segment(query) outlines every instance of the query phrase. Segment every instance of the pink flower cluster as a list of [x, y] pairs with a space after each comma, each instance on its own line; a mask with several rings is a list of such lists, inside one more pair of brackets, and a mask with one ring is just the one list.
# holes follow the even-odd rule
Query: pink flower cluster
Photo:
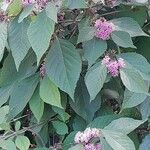
[[123, 59], [121, 58], [120, 58], [117, 60], [112, 59], [108, 56], [110, 55], [107, 55], [103, 58], [102, 63], [102, 64], [106, 65], [108, 71], [111, 75], [111, 76], [115, 77], [119, 75], [119, 69], [125, 67], [125, 63]]
[[96, 36], [95, 34], [96, 37], [101, 39], [104, 40], [108, 40], [109, 39], [111, 34], [114, 30], [113, 24], [110, 22], [106, 21], [106, 19], [102, 18], [97, 20], [96, 20], [95, 24], [96, 32]]
[[100, 144], [94, 144], [89, 142], [92, 140], [92, 139], [100, 137], [100, 131], [98, 129], [94, 128], [88, 128], [83, 132], [78, 132], [75, 136], [74, 140], [76, 144], [82, 144], [84, 146], [84, 150], [99, 150], [101, 149]]
[[48, 2], [48, 0], [22, 0], [22, 3], [23, 7], [26, 7], [30, 5], [35, 4], [35, 5], [34, 8], [35, 6], [35, 11], [42, 11], [40, 10], [44, 9]]

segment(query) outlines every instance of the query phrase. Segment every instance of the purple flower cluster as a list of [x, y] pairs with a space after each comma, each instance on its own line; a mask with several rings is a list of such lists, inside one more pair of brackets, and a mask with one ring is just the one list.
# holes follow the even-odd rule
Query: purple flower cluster
[[44, 9], [48, 2], [48, 0], [22, 0], [22, 3], [23, 7], [26, 7], [30, 5], [35, 4], [35, 5], [34, 8], [35, 6], [35, 11], [42, 11], [40, 10]]
[[109, 39], [111, 34], [114, 30], [113, 24], [110, 22], [106, 21], [106, 19], [102, 18], [97, 20], [96, 20], [95, 24], [96, 32], [96, 36], [95, 34], [96, 37], [101, 39], [104, 40], [108, 40]]
[[82, 144], [84, 146], [84, 150], [99, 150], [101, 149], [100, 144], [96, 144], [90, 143], [92, 139], [97, 138], [101, 137], [100, 136], [100, 131], [98, 129], [94, 128], [88, 128], [83, 132], [78, 132], [75, 136], [74, 140], [76, 144]]
[[108, 56], [110, 55], [106, 55], [103, 59], [102, 61], [102, 65], [103, 63], [107, 68], [109, 74], [110, 72], [111, 76], [115, 77], [119, 75], [119, 69], [125, 67], [125, 63], [123, 59], [121, 58], [120, 58], [117, 60], [112, 59]]

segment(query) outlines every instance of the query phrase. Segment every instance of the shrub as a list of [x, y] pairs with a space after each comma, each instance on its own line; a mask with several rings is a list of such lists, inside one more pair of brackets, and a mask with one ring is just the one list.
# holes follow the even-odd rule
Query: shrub
[[150, 45], [150, 31], [149, 0], [1, 0], [0, 21], [0, 121], [0, 148], [6, 150], [14, 150], [18, 149], [23, 150], [33, 149], [38, 150], [46, 150], [50, 149], [57, 150], [138, 150], [150, 150], [149, 121], [150, 113], [149, 109], [150, 103], [149, 85], [150, 77], [150, 53], [149, 49]]

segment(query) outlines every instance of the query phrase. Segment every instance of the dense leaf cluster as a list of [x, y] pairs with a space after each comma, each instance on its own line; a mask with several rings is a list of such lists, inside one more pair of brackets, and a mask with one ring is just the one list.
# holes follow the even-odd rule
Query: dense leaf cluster
[[[74, 138], [77, 132], [82, 131], [89, 127], [99, 129], [102, 136], [91, 143], [98, 142], [103, 150], [150, 150], [149, 124], [150, 110], [150, 95], [149, 91], [150, 75], [150, 14], [149, 7], [150, 5], [148, 0], [53, 0], [48, 0], [40, 10], [35, 10], [35, 3], [24, 6], [22, 0], [14, 0], [8, 1], [0, 1], [1, 5], [0, 16], [0, 148], [6, 150], [26, 150], [30, 149], [41, 150], [85, 150], [82, 144], [76, 144]], [[97, 29], [95, 27], [95, 22], [99, 19], [113, 26], [112, 30], [106, 40], [96, 36]], [[117, 75], [113, 76], [110, 70], [116, 67], [113, 63], [118, 63], [120, 59], [124, 63], [123, 67], [117, 67]], [[110, 65], [103, 63], [105, 58], [109, 58]], [[104, 25], [103, 34], [107, 30]], [[100, 33], [102, 29], [98, 29]]]

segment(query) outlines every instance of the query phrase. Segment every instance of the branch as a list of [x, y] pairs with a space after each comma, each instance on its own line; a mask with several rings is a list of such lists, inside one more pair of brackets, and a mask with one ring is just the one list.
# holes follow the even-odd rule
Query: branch
[[[4, 135], [0, 137], [0, 140], [7, 140], [9, 138], [14, 137], [18, 135], [22, 134], [27, 131], [28, 131], [32, 132], [33, 130], [31, 129], [35, 129], [33, 128], [38, 127], [47, 123], [53, 120], [56, 116], [57, 115], [54, 116], [49, 120], [44, 121], [38, 124], [34, 124], [34, 125], [28, 127], [24, 127], [24, 128], [18, 131], [12, 133], [6, 136], [4, 136]], [[36, 133], [36, 135], [37, 135], [37, 134]]]

